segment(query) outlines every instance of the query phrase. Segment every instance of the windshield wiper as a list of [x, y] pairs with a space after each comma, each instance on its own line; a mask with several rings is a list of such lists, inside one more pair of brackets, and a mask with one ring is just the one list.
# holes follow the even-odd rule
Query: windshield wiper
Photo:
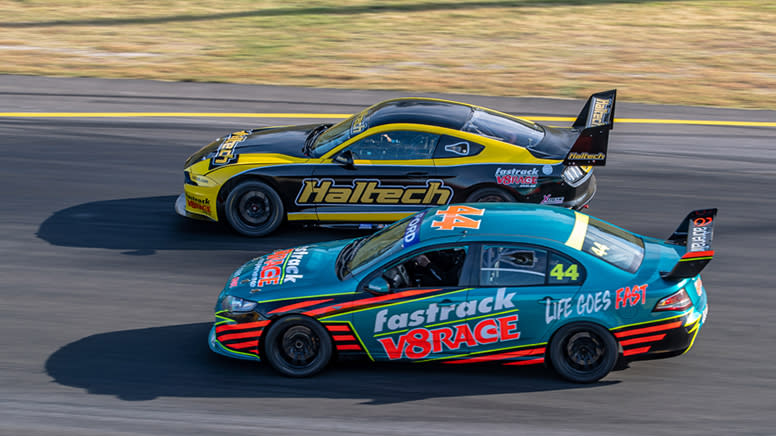
[[308, 136], [305, 141], [302, 151], [308, 157], [314, 142], [317, 137], [331, 126], [331, 124], [323, 124], [314, 128]]

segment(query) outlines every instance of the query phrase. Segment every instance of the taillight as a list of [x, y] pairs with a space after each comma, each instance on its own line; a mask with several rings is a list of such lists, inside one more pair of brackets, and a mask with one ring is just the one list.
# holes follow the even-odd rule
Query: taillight
[[694, 282], [696, 292], [699, 297], [702, 295], [703, 287], [702, 282], [700, 277]]
[[562, 173], [562, 178], [569, 186], [574, 187], [578, 186], [583, 183], [592, 172], [592, 166], [567, 166]]
[[680, 311], [689, 308], [693, 304], [684, 288], [671, 295], [660, 300], [652, 311]]

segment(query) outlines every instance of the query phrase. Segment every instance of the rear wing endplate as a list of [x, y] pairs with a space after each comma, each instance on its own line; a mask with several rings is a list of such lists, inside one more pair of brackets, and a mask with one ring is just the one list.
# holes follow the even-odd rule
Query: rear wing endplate
[[564, 165], [581, 166], [591, 165], [596, 166], [605, 166], [608, 144], [609, 131], [613, 129], [616, 95], [616, 89], [598, 93], [591, 95], [572, 126], [576, 129], [581, 129], [579, 136], [571, 148], [564, 161]]
[[676, 230], [666, 241], [675, 244], [686, 245], [687, 251], [679, 260], [670, 272], [662, 272], [661, 276], [667, 280], [677, 280], [696, 276], [710, 261], [714, 254], [712, 247], [714, 221], [717, 213], [717, 209], [693, 210], [682, 222]]

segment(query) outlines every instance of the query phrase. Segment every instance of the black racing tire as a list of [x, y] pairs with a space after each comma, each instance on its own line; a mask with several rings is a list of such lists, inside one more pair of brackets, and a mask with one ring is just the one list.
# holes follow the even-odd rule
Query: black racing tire
[[281, 374], [290, 377], [308, 377], [316, 374], [324, 369], [330, 361], [333, 353], [333, 347], [331, 337], [323, 325], [311, 318], [299, 315], [292, 315], [282, 318], [272, 323], [263, 340], [264, 348], [263, 356], [272, 368]]
[[562, 326], [554, 335], [550, 345], [550, 360], [554, 369], [562, 378], [577, 383], [593, 383], [606, 376], [614, 367], [618, 358], [618, 346], [616, 341], [609, 331], [597, 324], [585, 322], [580, 322]]
[[275, 190], [266, 184], [255, 179], [238, 184], [229, 192], [224, 205], [224, 213], [227, 221], [235, 231], [245, 236], [256, 237], [264, 236], [276, 230], [282, 222], [285, 214], [282, 200]]
[[502, 189], [494, 187], [484, 187], [476, 190], [467, 197], [466, 202], [514, 202], [516, 201], [513, 195]]

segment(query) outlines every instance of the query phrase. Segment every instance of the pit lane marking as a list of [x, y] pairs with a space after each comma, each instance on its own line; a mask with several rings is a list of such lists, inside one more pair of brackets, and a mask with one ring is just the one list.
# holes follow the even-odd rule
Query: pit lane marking
[[[123, 118], [162, 117], [207, 118], [276, 118], [299, 119], [345, 119], [353, 114], [339, 114], [335, 113], [327, 114], [297, 113], [223, 113], [191, 112], [0, 112], [0, 118]], [[703, 120], [685, 120], [641, 118], [615, 118], [614, 123], [631, 124], [655, 124], [678, 125], [723, 126], [754, 127], [776, 127], [776, 122], [758, 121]], [[572, 122], [577, 118], [571, 117], [517, 116], [532, 121]]]

